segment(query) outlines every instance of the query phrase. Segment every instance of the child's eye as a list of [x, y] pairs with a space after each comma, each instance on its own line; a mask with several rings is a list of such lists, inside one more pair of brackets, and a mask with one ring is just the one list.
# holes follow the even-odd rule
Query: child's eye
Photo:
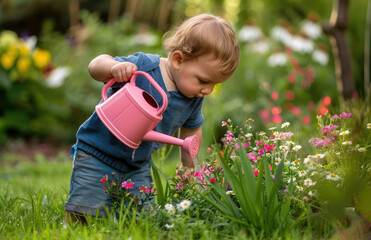
[[199, 78], [199, 82], [202, 84], [207, 84], [209, 82], [204, 81], [200, 79]]

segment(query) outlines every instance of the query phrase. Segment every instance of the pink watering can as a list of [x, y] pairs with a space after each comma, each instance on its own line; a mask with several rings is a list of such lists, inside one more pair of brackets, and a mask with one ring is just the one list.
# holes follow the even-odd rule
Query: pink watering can
[[[190, 136], [184, 139], [176, 138], [153, 130], [158, 123], [162, 120], [162, 114], [165, 110], [168, 102], [167, 97], [164, 91], [150, 75], [144, 72], [138, 71], [132, 75], [130, 82], [126, 84], [109, 98], [107, 100], [107, 90], [117, 81], [113, 79], [106, 83], [102, 91], [102, 103], [96, 106], [95, 110], [101, 120], [110, 131], [113, 134], [122, 142], [133, 149], [137, 149], [142, 141], [149, 141], [158, 142], [181, 146], [193, 159], [197, 156], [199, 151], [200, 143], [199, 139], [197, 135]], [[146, 77], [161, 95], [163, 100], [162, 108], [159, 108], [158, 104], [154, 98], [148, 93], [135, 85], [135, 80], [138, 75], [142, 75]]]

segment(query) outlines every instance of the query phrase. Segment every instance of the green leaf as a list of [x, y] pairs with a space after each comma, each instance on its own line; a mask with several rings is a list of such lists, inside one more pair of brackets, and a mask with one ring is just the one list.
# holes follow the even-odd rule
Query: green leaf
[[161, 179], [158, 171], [156, 167], [152, 166], [152, 171], [154, 179], [154, 183], [157, 190], [158, 195], [157, 196], [157, 201], [160, 206], [164, 206], [166, 202], [166, 198], [163, 187]]

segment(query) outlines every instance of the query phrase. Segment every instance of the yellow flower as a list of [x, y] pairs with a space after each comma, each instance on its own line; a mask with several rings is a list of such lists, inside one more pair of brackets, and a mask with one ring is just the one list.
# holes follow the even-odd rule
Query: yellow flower
[[45, 50], [37, 49], [36, 49], [34, 53], [33, 58], [34, 61], [36, 66], [41, 69], [43, 68], [50, 62], [51, 58], [50, 52]]
[[5, 70], [9, 70], [14, 64], [15, 58], [13, 54], [6, 53], [1, 56], [1, 64], [4, 68]]
[[9, 30], [5, 30], [0, 33], [0, 48], [5, 48], [9, 46], [10, 45], [14, 44], [17, 40], [17, 34], [14, 32]]
[[28, 56], [30, 52], [28, 47], [27, 45], [23, 43], [23, 44], [20, 45], [19, 49], [20, 55], [24, 56]]
[[31, 63], [30, 59], [25, 57], [20, 57], [22, 58], [18, 59], [17, 64], [18, 71], [21, 73], [24, 73], [29, 67]]

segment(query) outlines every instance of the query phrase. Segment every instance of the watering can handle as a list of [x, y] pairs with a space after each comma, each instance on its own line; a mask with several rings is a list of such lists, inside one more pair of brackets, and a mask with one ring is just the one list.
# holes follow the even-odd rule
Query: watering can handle
[[[161, 108], [160, 109], [157, 114], [160, 115], [165, 111], [167, 107], [168, 101], [166, 94], [164, 91], [157, 83], [148, 73], [140, 71], [136, 71], [132, 76], [130, 80], [131, 82], [129, 83], [135, 85], [135, 80], [138, 75], [142, 75], [146, 77], [160, 94], [161, 95], [163, 99], [163, 103]], [[107, 100], [107, 92], [110, 87], [116, 82], [116, 80], [112, 78], [112, 79], [108, 81], [105, 85], [102, 90], [102, 100], [105, 101]]]

